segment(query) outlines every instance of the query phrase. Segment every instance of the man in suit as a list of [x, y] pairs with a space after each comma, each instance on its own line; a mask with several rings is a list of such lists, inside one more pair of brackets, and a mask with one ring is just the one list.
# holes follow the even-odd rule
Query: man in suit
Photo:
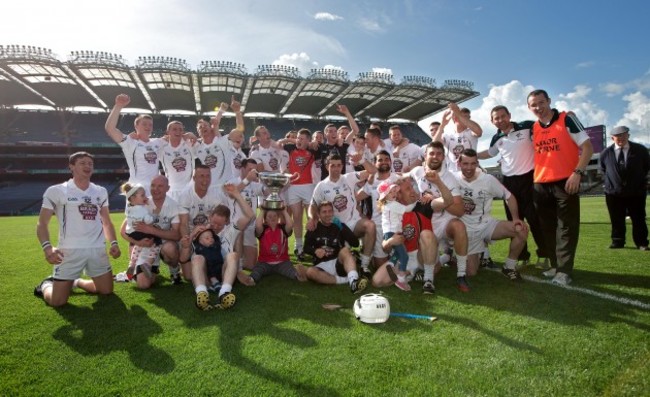
[[611, 236], [612, 242], [609, 248], [613, 249], [624, 248], [626, 230], [625, 219], [628, 214], [632, 221], [632, 231], [634, 243], [640, 250], [647, 251], [649, 243], [648, 238], [648, 228], [646, 222], [647, 175], [650, 168], [650, 156], [647, 149], [642, 145], [629, 141], [629, 128], [625, 126], [620, 126], [613, 129], [610, 134], [614, 143], [602, 151], [600, 155], [600, 168], [605, 180], [605, 186], [606, 202], [612, 226]]

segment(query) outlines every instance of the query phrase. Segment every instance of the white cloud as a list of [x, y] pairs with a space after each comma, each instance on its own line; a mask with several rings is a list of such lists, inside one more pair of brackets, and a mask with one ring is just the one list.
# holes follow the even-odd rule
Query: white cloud
[[581, 62], [575, 65], [576, 68], [578, 69], [587, 68], [591, 67], [595, 65], [595, 62], [593, 61], [584, 61], [586, 62]]
[[475, 11], [482, 11], [483, 9], [483, 7], [481, 6], [477, 6], [479, 7], [475, 7], [474, 10]]
[[325, 12], [319, 12], [314, 15], [314, 19], [318, 20], [331, 21], [341, 20], [344, 18], [338, 15]]
[[284, 65], [297, 67], [299, 69], [304, 73], [309, 71], [310, 69], [318, 67], [318, 63], [312, 60], [308, 54], [304, 52], [298, 53], [284, 54], [272, 62], [273, 65]]
[[373, 32], [380, 32], [384, 30], [381, 26], [379, 22], [377, 20], [363, 17], [359, 21], [359, 23], [362, 28], [368, 31]]
[[345, 71], [341, 66], [329, 65], [325, 65], [324, 64], [323, 69], [330, 69], [334, 70]]
[[607, 128], [613, 128], [614, 126], [625, 125], [629, 127], [631, 131], [631, 137], [635, 142], [650, 144], [650, 98], [639, 91], [625, 96], [622, 99], [628, 102], [626, 110], [622, 118], [615, 123], [615, 125]]
[[613, 83], [609, 83], [601, 84], [600, 87], [601, 91], [605, 92], [607, 96], [613, 96], [620, 95], [625, 89], [625, 85], [623, 84]]
[[383, 73], [393, 75], [393, 73], [392, 69], [388, 68], [378, 67], [373, 67], [372, 70], [372, 72], [379, 73]]
[[559, 94], [558, 99], [555, 103], [555, 107], [559, 110], [564, 111], [570, 110], [576, 113], [577, 117], [585, 127], [603, 124], [607, 124], [608, 112], [600, 107], [588, 98], [592, 90], [591, 88], [585, 85], [578, 85], [574, 87], [574, 91], [564, 94]]

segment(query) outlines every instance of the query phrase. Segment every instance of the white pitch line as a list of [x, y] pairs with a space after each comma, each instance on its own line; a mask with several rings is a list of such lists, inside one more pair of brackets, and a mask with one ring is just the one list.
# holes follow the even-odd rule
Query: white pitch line
[[[566, 289], [572, 291], [578, 292], [623, 304], [636, 307], [641, 309], [650, 311], [650, 305], [637, 300], [625, 298], [606, 293], [596, 291], [585, 288], [572, 286], [571, 285], [565, 286], [554, 284], [549, 280], [527, 275], [521, 275], [523, 280], [543, 284], [547, 284], [552, 286]], [[499, 273], [501, 269], [489, 269]]]

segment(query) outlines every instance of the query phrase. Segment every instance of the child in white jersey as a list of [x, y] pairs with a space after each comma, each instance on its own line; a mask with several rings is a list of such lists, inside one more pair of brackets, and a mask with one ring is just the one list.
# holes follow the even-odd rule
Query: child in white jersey
[[[402, 233], [402, 222], [404, 213], [412, 210], [415, 204], [405, 206], [397, 201], [396, 197], [399, 190], [399, 186], [388, 181], [383, 181], [378, 187], [379, 197], [378, 204], [378, 208], [382, 215], [382, 220], [383, 240], [385, 241], [391, 238], [393, 235]], [[411, 287], [406, 280], [406, 272], [408, 261], [408, 252], [403, 244], [393, 245], [393, 254], [390, 261], [387, 265], [390, 273], [394, 264], [398, 264], [398, 270], [397, 279], [394, 284], [399, 288], [405, 291], [410, 291]]]
[[127, 275], [133, 275], [137, 276], [140, 272], [144, 273], [148, 278], [152, 278], [153, 266], [161, 248], [161, 239], [152, 235], [135, 230], [135, 223], [140, 222], [147, 224], [153, 224], [154, 218], [147, 206], [147, 199], [144, 187], [139, 184], [132, 184], [127, 182], [120, 187], [127, 200], [127, 205], [125, 209], [126, 221], [126, 234], [131, 238], [138, 241], [147, 238], [154, 238], [154, 245], [150, 247], [143, 247], [138, 245], [134, 245], [131, 253]]

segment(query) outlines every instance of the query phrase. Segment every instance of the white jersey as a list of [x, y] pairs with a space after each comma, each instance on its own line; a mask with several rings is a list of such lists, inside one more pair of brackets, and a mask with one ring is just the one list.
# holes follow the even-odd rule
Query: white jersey
[[[420, 193], [430, 192], [434, 198], [443, 197], [437, 186], [425, 178], [425, 170], [424, 166], [418, 166], [409, 172], [409, 176], [413, 177]], [[458, 182], [452, 173], [447, 170], [444, 167], [439, 173], [440, 178], [450, 191], [452, 195], [456, 197], [460, 196], [460, 192]], [[455, 216], [444, 210], [440, 212], [435, 212], [432, 216], [432, 225], [442, 224], [447, 222]]]
[[199, 142], [196, 152], [196, 156], [202, 163], [211, 169], [211, 184], [214, 186], [223, 184], [234, 176], [232, 173], [232, 161], [231, 144], [226, 135], [221, 137], [215, 137], [211, 144], [207, 144], [203, 142]]
[[153, 198], [149, 197], [148, 202], [148, 207], [154, 219], [153, 224], [156, 227], [162, 230], [170, 230], [173, 224], [180, 224], [179, 214], [187, 212], [181, 208], [175, 200], [167, 196], [166, 196], [162, 206], [160, 209], [156, 208]]
[[[256, 150], [252, 151], [251, 152], [249, 157], [256, 160], [257, 164], [264, 164], [264, 171], [282, 171], [282, 163], [283, 159], [282, 152], [286, 153], [286, 151], [277, 149], [272, 147], [265, 148], [258, 146]], [[288, 153], [287, 155], [287, 163], [288, 161]]]
[[383, 205], [381, 213], [381, 225], [383, 233], [393, 232], [394, 233], [402, 233], [402, 222], [404, 213], [412, 211], [416, 203], [413, 203], [407, 206], [407, 205], [402, 204], [395, 200], [391, 201], [388, 201]]
[[192, 187], [185, 190], [181, 193], [180, 200], [181, 211], [188, 214], [189, 222], [189, 229], [190, 234], [195, 226], [210, 224], [209, 223], [209, 216], [212, 210], [218, 205], [223, 204], [223, 199], [217, 196], [216, 191], [212, 190], [209, 190], [204, 197], [199, 197], [196, 193], [195, 188]]
[[349, 145], [345, 160], [349, 170], [350, 170], [366, 161], [373, 163], [373, 159], [374, 157], [366, 147], [364, 146], [361, 158], [358, 162], [354, 163], [351, 159], [352, 156], [356, 155], [357, 151], [354, 145]]
[[532, 140], [532, 122], [526, 122], [522, 123], [512, 123], [513, 130], [507, 134], [499, 130], [492, 139], [488, 152], [492, 158], [501, 153], [501, 171], [504, 176], [513, 176], [526, 174], [533, 170], [534, 166], [534, 146]]
[[247, 158], [246, 154], [242, 150], [241, 148], [237, 149], [231, 143], [230, 148], [232, 163], [232, 172], [233, 178], [241, 174], [240, 169], [241, 171], [241, 165], [243, 160]]
[[162, 148], [161, 153], [161, 161], [165, 175], [168, 179], [170, 188], [170, 192], [179, 192], [185, 189], [191, 183], [194, 166], [194, 160], [196, 156], [195, 152], [198, 145], [193, 148], [183, 139], [177, 147], [173, 147], [168, 141]]
[[229, 224], [225, 225], [223, 230], [217, 234], [221, 242], [221, 248], [223, 253], [229, 253], [235, 251], [235, 244], [238, 237], [241, 231], [234, 225], [232, 221]]
[[377, 225], [381, 225], [382, 221], [382, 216], [381, 212], [377, 209], [377, 202], [379, 198], [378, 186], [384, 181], [387, 181], [392, 184], [396, 182], [400, 177], [396, 174], [392, 173], [385, 179], [379, 180], [376, 173], [374, 179], [371, 184], [369, 180], [364, 186], [362, 190], [371, 197], [372, 205], [372, 222]]
[[327, 200], [333, 204], [335, 216], [343, 223], [355, 224], [360, 219], [360, 215], [357, 210], [356, 205], [356, 184], [360, 181], [359, 174], [354, 172], [342, 174], [337, 182], [332, 182], [329, 176], [315, 186], [312, 202], [313, 205], [317, 205]]
[[469, 128], [459, 133], [455, 131], [445, 131], [442, 136], [442, 141], [445, 147], [446, 153], [446, 164], [449, 171], [454, 172], [460, 171], [459, 164], [460, 156], [463, 150], [468, 149], [477, 149], [478, 139]]
[[126, 233], [129, 234], [133, 233], [135, 231], [134, 227], [134, 223], [139, 222], [143, 222], [146, 224], [150, 225], [154, 222], [154, 217], [152, 216], [148, 207], [144, 205], [126, 205], [125, 212], [125, 216], [127, 221], [126, 226]]
[[127, 135], [123, 135], [123, 140], [119, 143], [124, 154], [129, 170], [129, 183], [133, 184], [138, 183], [142, 184], [148, 195], [150, 186], [151, 180], [159, 174], [159, 159], [161, 148], [167, 143], [160, 138], [153, 138], [146, 142], [132, 138]]
[[397, 154], [393, 153], [392, 166], [393, 172], [403, 172], [404, 168], [410, 169], [415, 166], [416, 162], [421, 160], [421, 148], [414, 144], [410, 143], [400, 150]]
[[105, 247], [105, 242], [100, 211], [104, 207], [108, 207], [108, 195], [105, 188], [91, 183], [85, 191], [78, 188], [72, 178], [66, 182], [49, 187], [44, 193], [42, 207], [54, 211], [58, 221], [59, 227], [58, 248], [94, 248]]
[[464, 209], [464, 213], [461, 219], [465, 224], [468, 229], [477, 230], [487, 223], [492, 219], [491, 215], [492, 203], [494, 198], [508, 199], [512, 194], [493, 176], [478, 170], [476, 179], [470, 182], [464, 179], [461, 173], [454, 174], [459, 184]]

